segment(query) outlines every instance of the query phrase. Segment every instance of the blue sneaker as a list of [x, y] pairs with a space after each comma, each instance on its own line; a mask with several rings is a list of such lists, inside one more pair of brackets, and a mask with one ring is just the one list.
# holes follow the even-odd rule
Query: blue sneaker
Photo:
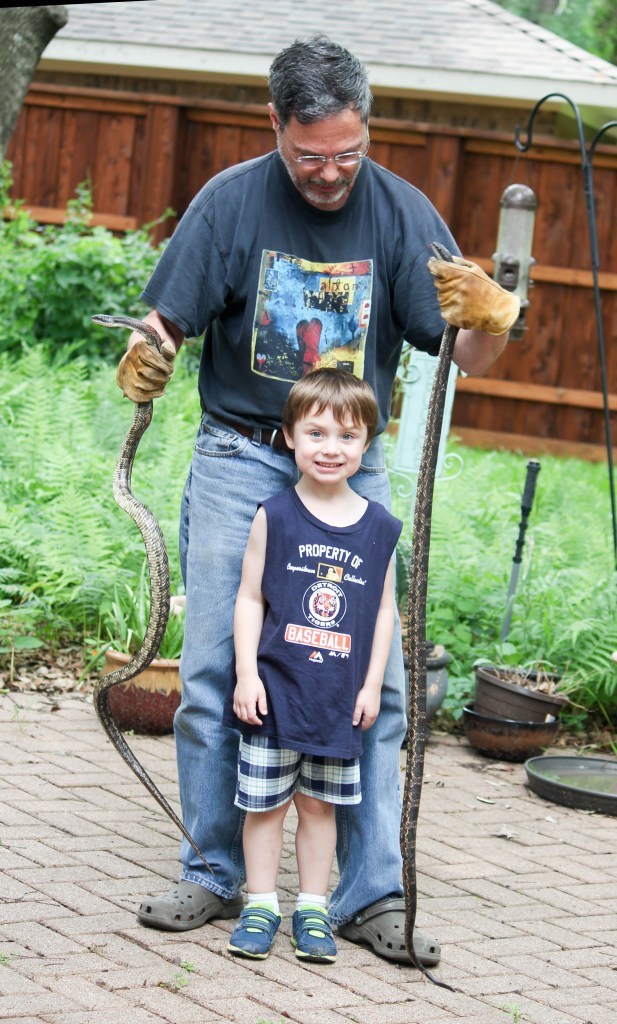
[[337, 951], [327, 913], [323, 907], [312, 905], [305, 905], [293, 913], [292, 926], [292, 944], [295, 948], [296, 958], [316, 962], [335, 963]]
[[246, 907], [240, 915], [239, 921], [232, 934], [226, 949], [233, 955], [253, 959], [266, 959], [270, 952], [274, 938], [281, 921], [281, 915], [264, 905], [254, 904]]

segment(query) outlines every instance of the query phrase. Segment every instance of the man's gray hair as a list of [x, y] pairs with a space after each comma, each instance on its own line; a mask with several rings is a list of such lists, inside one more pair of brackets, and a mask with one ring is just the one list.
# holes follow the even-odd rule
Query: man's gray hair
[[297, 40], [278, 54], [270, 66], [269, 85], [273, 104], [283, 128], [293, 115], [300, 123], [309, 124], [328, 118], [350, 107], [356, 110], [364, 124], [368, 123], [372, 100], [366, 69], [360, 60], [324, 35], [316, 35], [307, 40]]

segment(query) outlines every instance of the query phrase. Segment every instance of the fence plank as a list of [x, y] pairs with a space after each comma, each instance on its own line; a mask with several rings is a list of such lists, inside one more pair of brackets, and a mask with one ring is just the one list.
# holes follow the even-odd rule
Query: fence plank
[[431, 136], [428, 140], [428, 160], [427, 177], [428, 181], [427, 192], [438, 211], [448, 224], [453, 224], [456, 205], [456, 189], [461, 168], [462, 150], [461, 140], [455, 137], [447, 136]]
[[[144, 154], [143, 161], [133, 161], [133, 173], [136, 165], [144, 168], [143, 178], [139, 184], [141, 199], [136, 206], [140, 222], [149, 223], [162, 216], [165, 210], [173, 205], [176, 152], [179, 114], [177, 107], [159, 105], [150, 107], [146, 121], [143, 143]], [[166, 224], [160, 224], [154, 232], [155, 240], [159, 240], [167, 234]], [[138, 202], [138, 196], [133, 196], [133, 203]], [[137, 184], [133, 180], [133, 188]], [[135, 144], [139, 143], [136, 137]]]
[[100, 120], [94, 171], [96, 186], [96, 205], [104, 211], [127, 215], [128, 211], [129, 188], [135, 131], [135, 119], [129, 116], [114, 114]]
[[[603, 397], [601, 392], [590, 391], [578, 388], [558, 387], [534, 384], [526, 382], [477, 377], [458, 377], [457, 382], [457, 392], [503, 398], [512, 398], [525, 402], [536, 402], [588, 409], [603, 409]], [[617, 395], [610, 395], [609, 400], [609, 410], [617, 412]]]
[[24, 197], [36, 196], [37, 201], [42, 205], [50, 206], [57, 205], [57, 171], [61, 140], [61, 118], [56, 110], [35, 108], [28, 111], [23, 163], [21, 175], [21, 185]]

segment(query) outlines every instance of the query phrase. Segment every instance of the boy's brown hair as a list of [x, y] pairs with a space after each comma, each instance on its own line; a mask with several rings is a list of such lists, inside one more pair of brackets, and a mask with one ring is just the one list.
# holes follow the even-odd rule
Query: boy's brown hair
[[365, 381], [344, 370], [332, 368], [321, 368], [311, 372], [296, 382], [291, 389], [283, 411], [282, 424], [286, 431], [291, 435], [295, 422], [307, 415], [316, 405], [318, 414], [328, 407], [337, 421], [342, 422], [346, 415], [350, 416], [355, 426], [366, 426], [368, 443], [372, 440], [376, 433], [378, 421], [378, 407], [374, 393], [370, 385]]

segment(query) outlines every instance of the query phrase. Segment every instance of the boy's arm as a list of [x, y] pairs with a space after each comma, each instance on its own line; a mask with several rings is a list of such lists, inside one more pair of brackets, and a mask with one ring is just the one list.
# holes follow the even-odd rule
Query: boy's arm
[[234, 611], [234, 639], [237, 683], [234, 692], [233, 709], [239, 720], [255, 725], [261, 725], [262, 721], [257, 712], [267, 714], [266, 692], [257, 670], [257, 652], [265, 615], [265, 603], [261, 587], [265, 561], [267, 534], [267, 521], [264, 509], [259, 507], [252, 526], [243, 561], [242, 576]]
[[361, 722], [362, 731], [369, 729], [374, 723], [379, 713], [381, 688], [392, 642], [394, 623], [393, 566], [391, 561], [386, 574], [380, 606], [378, 611], [369, 665], [365, 679], [356, 701], [353, 717], [354, 726]]

